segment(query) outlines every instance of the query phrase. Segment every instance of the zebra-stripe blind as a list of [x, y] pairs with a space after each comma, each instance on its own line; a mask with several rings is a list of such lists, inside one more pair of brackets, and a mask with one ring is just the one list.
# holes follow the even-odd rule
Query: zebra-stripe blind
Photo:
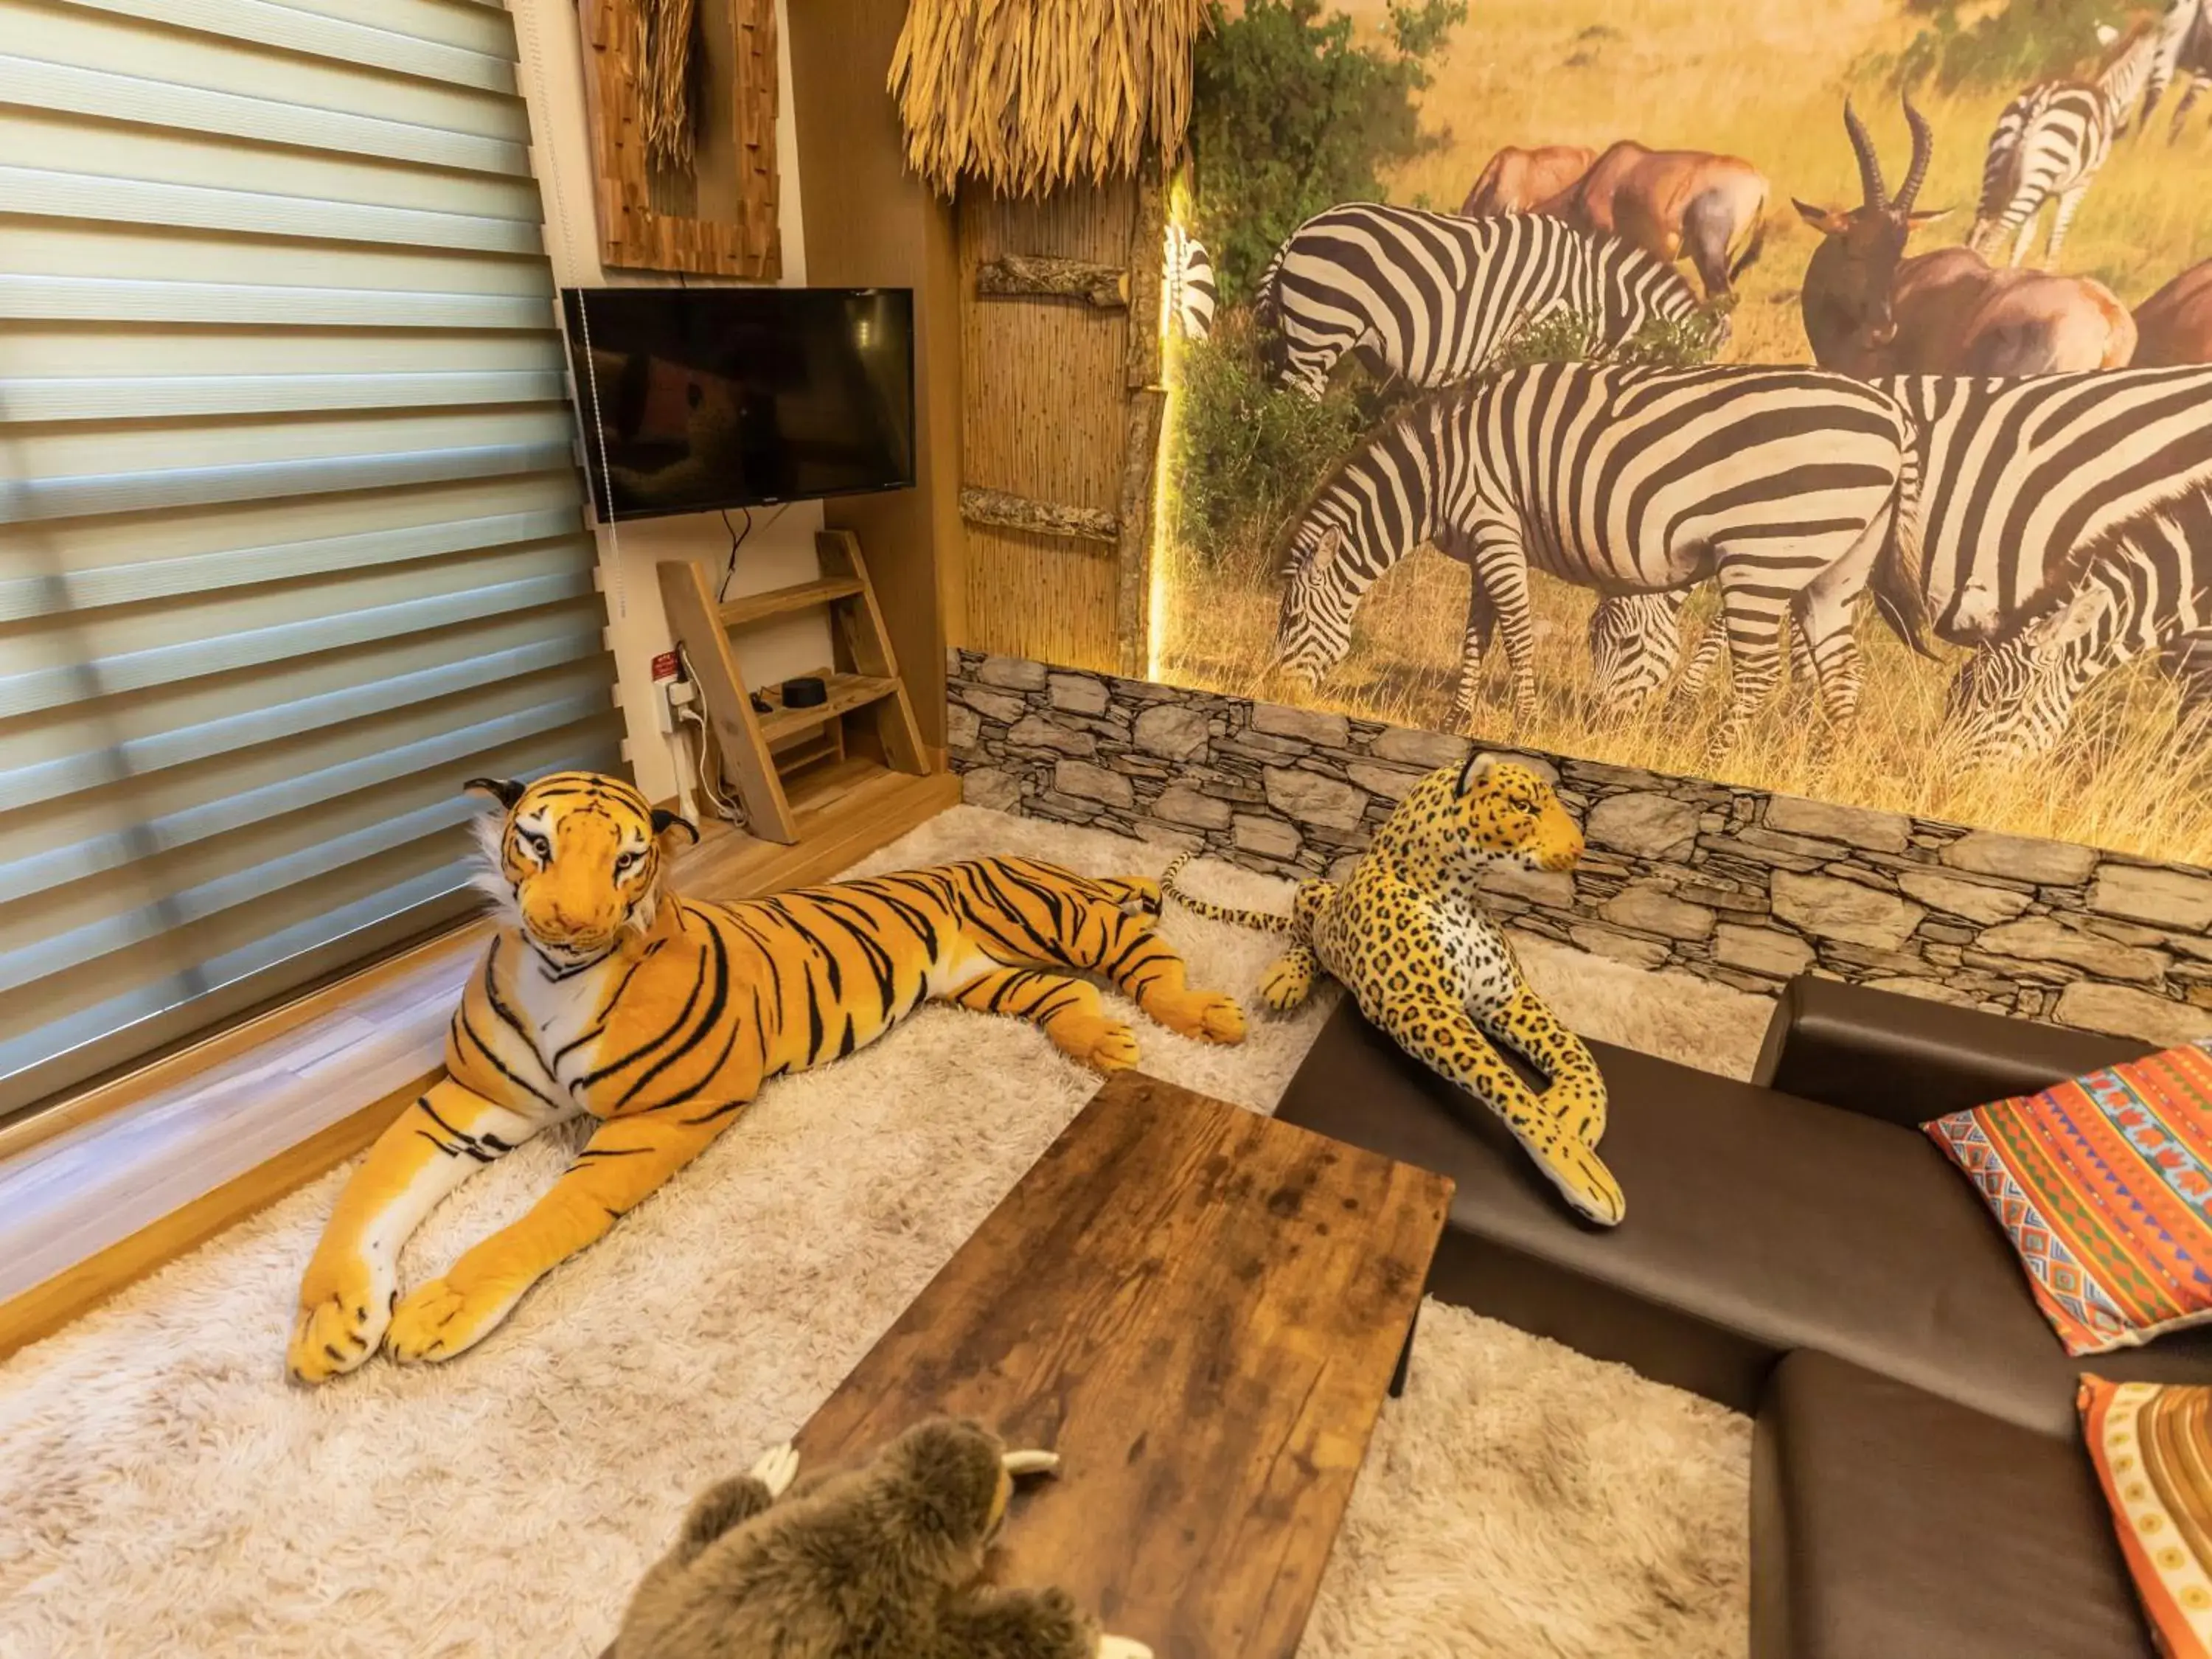
[[464, 779], [616, 762], [619, 736], [585, 522], [509, 15], [484, 0], [0, 0], [0, 1115], [463, 910], [470, 871]]

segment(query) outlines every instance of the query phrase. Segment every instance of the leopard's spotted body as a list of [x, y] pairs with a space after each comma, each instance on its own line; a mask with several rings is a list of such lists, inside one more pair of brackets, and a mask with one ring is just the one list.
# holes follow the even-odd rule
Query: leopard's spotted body
[[[1188, 854], [1171, 864], [1162, 883], [1169, 896], [1202, 915], [1293, 936], [1291, 950], [1267, 971], [1261, 994], [1270, 1007], [1283, 1012], [1304, 1001], [1324, 971], [1343, 984], [1365, 1015], [1415, 1057], [1495, 1112], [1576, 1209], [1604, 1225], [1619, 1222], [1626, 1208], [1620, 1187], [1595, 1151], [1606, 1125], [1606, 1090], [1591, 1053], [1531, 992], [1508, 942], [1482, 908], [1477, 886], [1485, 867], [1504, 861], [1554, 872], [1572, 866], [1583, 851], [1582, 834], [1544, 779], [1516, 762], [1480, 755], [1424, 778], [1376, 832], [1369, 850], [1340, 883], [1311, 880], [1298, 885], [1289, 917], [1236, 909], [1192, 898], [1174, 886]], [[1492, 1044], [1512, 1049], [1550, 1079], [1541, 1092], [1531, 1088]]]

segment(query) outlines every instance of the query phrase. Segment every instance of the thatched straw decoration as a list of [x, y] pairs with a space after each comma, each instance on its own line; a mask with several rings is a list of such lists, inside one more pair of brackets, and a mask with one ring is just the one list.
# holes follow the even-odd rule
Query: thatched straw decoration
[[695, 118], [691, 96], [691, 56], [694, 32], [696, 0], [640, 0], [637, 9], [637, 87], [640, 104], [639, 124], [649, 167], [660, 171], [688, 173], [693, 163]]
[[1191, 109], [1193, 51], [1208, 14], [1206, 0], [911, 0], [888, 80], [907, 132], [908, 163], [934, 190], [949, 198], [963, 175], [1013, 197], [1041, 194], [1069, 182], [1134, 173], [1150, 148], [1169, 166], [1180, 157]]

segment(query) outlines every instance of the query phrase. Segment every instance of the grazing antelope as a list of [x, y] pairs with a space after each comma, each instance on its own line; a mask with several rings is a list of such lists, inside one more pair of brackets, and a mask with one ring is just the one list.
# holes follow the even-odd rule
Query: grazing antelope
[[2133, 363], [2139, 368], [2212, 363], [2212, 260], [2205, 260], [2188, 268], [2142, 302], [2133, 313], [2138, 339]]
[[1597, 322], [1601, 345], [1622, 344], [1651, 321], [1686, 320], [1698, 309], [1692, 288], [1670, 267], [1619, 240], [1587, 235], [1555, 219], [1516, 215], [1480, 220], [1375, 204], [1346, 204], [1315, 215], [1291, 234], [1262, 276], [1254, 311], [1266, 368], [1274, 381], [1318, 401], [1340, 357], [1358, 348], [1415, 386], [1437, 386], [1481, 369], [1516, 331], [1558, 311], [1575, 313]]
[[2010, 264], [2020, 266], [2033, 238], [2037, 218], [2045, 204], [2056, 200], [2045, 261], [2055, 266], [2068, 229], [2115, 138], [2127, 129], [2129, 106], [2149, 79], [2161, 36], [2158, 27], [2144, 24], [2123, 39], [2094, 81], [2044, 81], [2022, 90], [2002, 112], [1988, 143], [1979, 207], [1966, 245], [1986, 254], [2013, 237]]
[[1497, 151], [1484, 167], [1460, 208], [1462, 216], [1483, 217], [1528, 211], [1568, 188], [1590, 167], [1596, 153], [1586, 146], [1547, 145], [1527, 149], [1507, 146]]
[[1847, 99], [1843, 118], [1859, 167], [1863, 202], [1849, 210], [1793, 204], [1824, 239], [1808, 263], [1800, 299], [1806, 334], [1820, 366], [1865, 378], [1912, 373], [2011, 376], [2124, 367], [2135, 353], [2136, 325], [2117, 295], [2094, 279], [1996, 269], [1972, 248], [1948, 248], [1905, 258], [1903, 252], [1912, 229], [1944, 216], [1914, 207], [1932, 156], [1932, 131], [1908, 100], [1904, 107], [1914, 145], [1907, 173], [1893, 200], [1887, 196], [1874, 142]]
[[1755, 261], [1762, 249], [1768, 181], [1751, 163], [1735, 156], [1692, 150], [1654, 151], [1632, 141], [1620, 141], [1609, 147], [1577, 179], [1534, 209], [1591, 234], [1615, 235], [1669, 264], [1686, 257], [1698, 273], [1708, 300], [1733, 295], [1733, 280]]

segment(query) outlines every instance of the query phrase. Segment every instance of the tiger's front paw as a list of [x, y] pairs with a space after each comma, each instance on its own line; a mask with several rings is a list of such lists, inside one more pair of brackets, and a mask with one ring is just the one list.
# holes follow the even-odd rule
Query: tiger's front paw
[[1126, 1024], [1102, 1018], [1071, 1015], [1056, 1023], [1049, 1032], [1055, 1043], [1072, 1058], [1098, 1071], [1107, 1073], [1130, 1068], [1138, 1062], [1139, 1053], [1135, 1035]]
[[1182, 1018], [1175, 1028], [1199, 1039], [1222, 1044], [1239, 1044], [1246, 1036], [1246, 1018], [1236, 1000], [1219, 993], [1188, 992], [1179, 1012]]
[[303, 1277], [293, 1334], [288, 1348], [287, 1368], [294, 1380], [313, 1386], [356, 1370], [375, 1352], [392, 1314], [395, 1292], [391, 1270], [358, 1255], [349, 1254], [325, 1260], [319, 1252]]
[[386, 1349], [401, 1364], [447, 1360], [472, 1346], [497, 1326], [520, 1295], [485, 1288], [464, 1288], [450, 1277], [431, 1280], [414, 1290], [398, 1303], [386, 1335]]

